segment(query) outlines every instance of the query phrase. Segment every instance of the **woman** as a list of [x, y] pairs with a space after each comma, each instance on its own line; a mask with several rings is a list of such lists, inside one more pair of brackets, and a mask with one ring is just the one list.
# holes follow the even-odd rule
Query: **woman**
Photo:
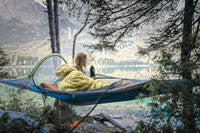
[[87, 55], [81, 52], [75, 56], [75, 67], [70, 66], [66, 64], [64, 64], [57, 68], [56, 72], [55, 72], [58, 78], [58, 84], [55, 85], [48, 84], [44, 83], [41, 83], [42, 86], [46, 88], [50, 88], [54, 89], [58, 85], [58, 87], [60, 90], [71, 91], [78, 91], [91, 90], [103, 87], [104, 86], [109, 85], [112, 83], [106, 80], [98, 79], [95, 80], [95, 76], [93, 74], [93, 77], [87, 77], [83, 69], [86, 65], [87, 61]]
[[66, 64], [61, 65], [55, 72], [58, 78], [58, 83], [59, 89], [67, 91], [77, 91], [92, 90], [98, 88], [100, 88], [106, 85], [110, 85], [111, 84], [109, 81], [100, 79], [95, 80], [95, 76], [93, 74], [93, 77], [87, 77], [83, 69], [86, 65], [87, 61], [87, 55], [81, 52], [75, 56], [75, 67], [70, 66]]
[[[74, 60], [75, 65], [75, 69], [76, 67], [77, 69], [85, 74], [84, 67], [86, 67], [87, 61], [87, 55], [85, 53], [81, 52], [77, 53]], [[96, 79], [94, 68], [94, 66], [91, 66], [90, 69], [90, 77], [94, 79]]]
[[85, 66], [86, 68], [87, 59], [87, 55], [82, 52], [78, 52], [80, 53], [77, 53], [74, 60], [75, 66], [77, 69], [85, 74], [85, 73], [83, 69]]

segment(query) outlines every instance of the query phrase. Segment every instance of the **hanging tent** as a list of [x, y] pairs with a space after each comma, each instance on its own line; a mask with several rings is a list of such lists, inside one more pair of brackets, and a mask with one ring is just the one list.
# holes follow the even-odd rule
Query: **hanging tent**
[[[145, 84], [146, 84], [150, 81], [145, 80], [127, 79], [123, 79], [126, 80], [128, 84], [117, 86], [118, 82], [114, 82], [112, 85], [103, 87], [104, 88], [98, 88], [94, 90], [80, 91], [72, 91], [74, 92], [53, 89], [41, 87], [40, 83], [44, 82], [46, 83], [53, 84], [57, 83], [56, 78], [55, 71], [61, 64], [66, 63], [67, 63], [65, 59], [59, 54], [52, 54], [45, 57], [36, 65], [32, 71], [27, 77], [19, 79], [13, 80], [0, 80], [0, 83], [8, 85], [22, 89], [28, 90], [58, 99], [59, 99], [73, 105], [88, 105], [95, 104], [101, 95], [102, 96], [98, 103], [106, 103], [123, 101], [132, 100], [136, 99], [137, 97], [140, 93], [144, 94], [148, 94], [149, 92], [148, 91], [143, 89]], [[165, 82], [171, 86], [172, 86], [178, 83], [185, 84], [189, 82], [186, 80], [169, 80]], [[114, 79], [115, 77], [108, 76], [97, 74], [97, 78], [105, 78]], [[193, 83], [194, 84], [190, 84], [190, 87], [193, 87], [197, 85]]]

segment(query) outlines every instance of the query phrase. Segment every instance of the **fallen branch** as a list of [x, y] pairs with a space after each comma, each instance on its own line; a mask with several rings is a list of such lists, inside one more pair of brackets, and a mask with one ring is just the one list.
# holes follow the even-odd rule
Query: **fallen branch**
[[126, 131], [125, 127], [124, 127], [113, 119], [114, 118], [110, 118], [112, 117], [107, 114], [100, 113], [100, 114], [93, 115], [92, 118], [95, 120], [101, 122], [99, 123], [109, 122], [114, 126], [119, 128], [123, 130], [124, 131]]

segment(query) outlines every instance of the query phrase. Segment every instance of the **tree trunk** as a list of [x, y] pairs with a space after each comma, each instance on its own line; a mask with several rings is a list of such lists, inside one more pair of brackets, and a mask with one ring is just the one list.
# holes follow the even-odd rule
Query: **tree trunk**
[[56, 53], [60, 53], [60, 39], [59, 28], [59, 24], [58, 9], [58, 0], [54, 0], [54, 14], [55, 28], [56, 43]]
[[50, 37], [51, 45], [52, 53], [55, 53], [56, 51], [56, 40], [55, 31], [54, 16], [52, 4], [52, 0], [46, 0], [47, 4], [48, 17], [49, 23], [49, 29]]
[[[192, 77], [191, 71], [189, 65], [187, 68], [185, 65], [190, 62], [190, 58], [192, 49], [193, 49], [192, 42], [192, 24], [194, 12], [193, 7], [194, 0], [185, 0], [185, 7], [184, 11], [185, 11], [184, 15], [183, 30], [182, 44], [181, 51], [181, 62], [182, 66], [184, 63], [182, 74], [182, 78], [185, 79], [189, 79], [189, 81]], [[192, 90], [190, 89], [189, 91], [189, 88], [187, 92], [186, 90], [184, 94], [183, 92], [183, 115], [184, 131], [187, 132], [195, 132], [195, 121], [193, 104], [191, 104], [192, 102]]]
[[84, 29], [87, 25], [90, 13], [91, 10], [89, 10], [87, 14], [87, 16], [85, 20], [84, 24], [80, 30], [74, 35], [73, 45], [72, 52], [72, 61], [74, 65], [75, 50], [76, 41], [77, 37]]

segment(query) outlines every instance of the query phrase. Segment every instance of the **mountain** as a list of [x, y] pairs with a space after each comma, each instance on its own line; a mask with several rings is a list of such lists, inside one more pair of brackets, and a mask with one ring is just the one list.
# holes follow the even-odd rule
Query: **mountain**
[[[46, 14], [47, 9], [38, 3], [33, 0], [1, 0], [0, 5], [0, 44], [15, 43], [22, 43], [34, 40], [35, 39], [40, 39], [45, 38], [49, 36], [48, 19], [47, 12]], [[62, 31], [67, 31], [68, 29], [67, 28], [69, 27], [73, 30], [75, 28], [74, 24], [67, 19], [67, 16], [65, 12], [60, 9], [59, 8], [59, 13], [60, 21], [61, 25], [60, 28], [62, 32], [60, 33], [66, 33]]]
[[31, 24], [32, 25], [46, 23], [47, 17], [46, 13], [43, 11], [47, 10], [38, 3], [31, 0], [1, 0], [0, 7], [0, 17], [1, 15], [4, 19], [11, 20], [9, 19], [15, 18], [19, 20], [23, 23]]

